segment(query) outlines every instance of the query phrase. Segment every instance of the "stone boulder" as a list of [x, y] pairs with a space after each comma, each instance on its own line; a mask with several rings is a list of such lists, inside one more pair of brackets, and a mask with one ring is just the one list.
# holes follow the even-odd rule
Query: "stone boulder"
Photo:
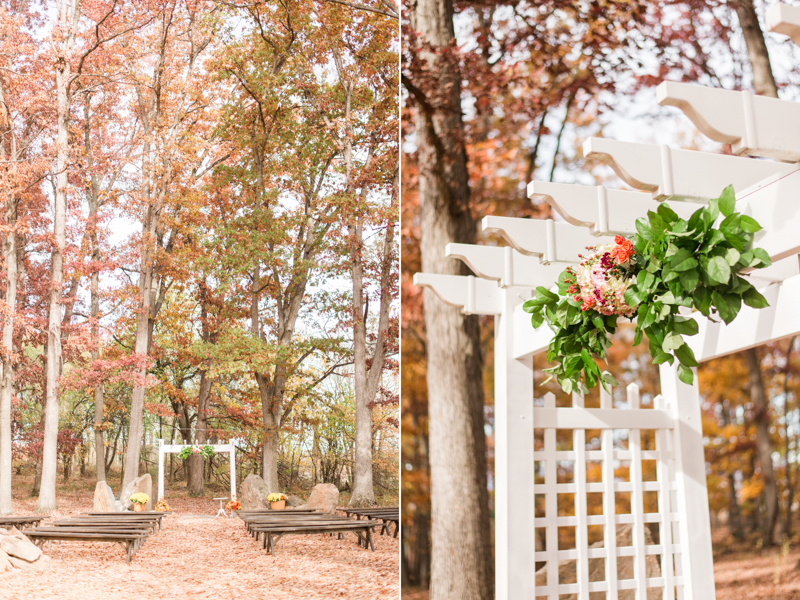
[[16, 558], [12, 556], [7, 557], [12, 567], [28, 571], [41, 572], [51, 571], [52, 567], [50, 556], [42, 555], [37, 561], [30, 562]]
[[[576, 560], [564, 560], [559, 562], [558, 574], [560, 584], [577, 583]], [[589, 582], [605, 581], [605, 558], [594, 558], [589, 560]], [[633, 556], [617, 558], [617, 576], [618, 580], [634, 578]], [[617, 526], [616, 547], [632, 546], [632, 524], [626, 524]], [[649, 555], [645, 557], [646, 577], [651, 578], [662, 577], [658, 559], [655, 555]], [[541, 586], [547, 585], [546, 564], [535, 573], [535, 586]], [[647, 588], [647, 600], [660, 600], [662, 596], [662, 588]], [[636, 594], [635, 590], [619, 590], [618, 595], [618, 600], [635, 600]], [[607, 597], [605, 592], [591, 592], [589, 596], [590, 600], [603, 600]], [[649, 528], [644, 526], [645, 544], [650, 545], [654, 544]], [[577, 600], [577, 594], [559, 595], [560, 600]], [[604, 541], [599, 541], [589, 546], [589, 548], [604, 548]]]
[[94, 494], [93, 508], [93, 512], [116, 512], [116, 501], [113, 494], [112, 488], [104, 481], [98, 481]]
[[298, 507], [302, 509], [314, 509], [321, 510], [325, 513], [335, 514], [338, 505], [339, 491], [335, 484], [325, 483], [315, 485], [312, 489], [311, 493], [306, 504]]
[[131, 494], [143, 492], [148, 495], [150, 499], [146, 505], [145, 510], [149, 511], [153, 511], [153, 505], [152, 478], [148, 472], [130, 482], [122, 491], [119, 499], [123, 509], [124, 510], [128, 509], [133, 510], [133, 503], [129, 501]]
[[304, 501], [300, 497], [293, 495], [288, 495], [286, 502], [286, 506], [291, 507], [298, 507], [302, 505]]
[[4, 550], [0, 549], [0, 574], [12, 568], [9, 558], [9, 556]]
[[269, 508], [269, 503], [267, 498], [270, 493], [263, 478], [255, 474], [250, 474], [245, 478], [240, 487], [237, 498], [241, 505], [243, 510], [260, 510]]
[[[17, 558], [27, 562], [33, 562], [39, 559], [42, 554], [40, 549], [26, 538], [22, 539], [13, 535], [0, 535], [0, 548], [12, 558]], [[12, 564], [15, 562], [12, 560]]]

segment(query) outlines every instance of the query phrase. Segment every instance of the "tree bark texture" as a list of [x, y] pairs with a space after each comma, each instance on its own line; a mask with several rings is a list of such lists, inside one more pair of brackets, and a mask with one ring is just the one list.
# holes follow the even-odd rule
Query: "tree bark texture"
[[4, 320], [2, 336], [2, 379], [0, 383], [0, 514], [9, 514], [13, 513], [12, 492], [12, 435], [11, 402], [14, 391], [14, 376], [13, 337], [15, 320], [17, 281], [18, 274], [17, 263], [17, 236], [15, 231], [17, 198], [12, 196], [8, 201], [6, 224], [12, 229], [6, 236], [3, 248], [6, 267], [6, 303], [7, 315]]
[[753, 75], [753, 87], [755, 94], [778, 98], [777, 86], [773, 74], [764, 35], [759, 23], [753, 0], [735, 0], [733, 4], [742, 30]]
[[[203, 445], [208, 442], [208, 413], [210, 402], [210, 397], [213, 381], [210, 376], [211, 358], [206, 358], [200, 371], [200, 382], [198, 396], [197, 418], [195, 428], [195, 439], [197, 444]], [[204, 468], [205, 458], [199, 454], [193, 454], [190, 459], [189, 495], [197, 496], [202, 495], [204, 490]], [[206, 343], [215, 341], [208, 322], [209, 316], [205, 299], [202, 299], [201, 305], [202, 339]], [[205, 284], [202, 287], [205, 293]]]
[[[14, 391], [14, 358], [13, 337], [15, 322], [16, 300], [18, 277], [18, 240], [16, 231], [17, 213], [19, 199], [17, 195], [5, 190], [7, 196], [5, 222], [9, 230], [4, 239], [3, 247], [6, 281], [6, 315], [3, 321], [2, 342], [2, 376], [0, 380], [0, 514], [9, 514], [13, 513], [12, 488], [12, 429], [11, 402]], [[5, 160], [17, 161], [18, 151], [13, 122], [7, 108], [7, 102], [4, 89], [0, 81], [0, 108], [3, 112], [3, 118], [8, 127], [3, 136], [5, 140], [0, 147], [0, 156]]]
[[[750, 395], [755, 407], [756, 414], [757, 454], [764, 481], [765, 518], [762, 527], [765, 543], [769, 545], [775, 542], [774, 538], [778, 514], [778, 493], [772, 458], [772, 443], [769, 431], [769, 406], [764, 387], [758, 355], [756, 349], [748, 349], [745, 353], [749, 376]], [[753, 89], [756, 94], [777, 98], [778, 93], [763, 33], [759, 23], [753, 0], [736, 0], [734, 6], [742, 29], [753, 74]]]
[[[488, 500], [481, 351], [477, 316], [463, 316], [459, 309], [447, 306], [426, 289], [424, 296], [424, 311], [428, 346], [427, 365], [431, 499], [431, 600], [490, 600], [493, 596], [493, 571]], [[418, 153], [422, 268], [424, 272], [464, 275], [468, 272], [457, 260], [444, 257], [445, 245], [450, 242], [471, 243], [475, 241], [476, 224], [469, 207], [470, 196], [460, 97], [460, 74], [438, 54], [425, 56], [432, 71], [437, 77], [442, 99], [434, 103], [417, 102], [415, 119]], [[453, 9], [451, 0], [418, 0], [411, 16], [411, 25], [425, 41], [439, 49], [454, 43]]]
[[[394, 219], [389, 219], [383, 244], [380, 282], [381, 292], [377, 330], [372, 356], [368, 357], [366, 320], [368, 316], [363, 302], [363, 225], [357, 217], [348, 229], [354, 246], [351, 255], [351, 271], [353, 300], [354, 374], [356, 405], [356, 429], [353, 491], [348, 506], [353, 507], [363, 507], [376, 505], [373, 478], [373, 442], [372, 438], [373, 414], [373, 404], [377, 395], [385, 363], [387, 339], [389, 332], [389, 313], [391, 301], [391, 276], [394, 251]], [[397, 190], [399, 174], [396, 170], [393, 194]]]
[[[100, 185], [94, 170], [94, 159], [91, 132], [91, 119], [90, 100], [91, 96], [87, 94], [84, 104], [84, 142], [88, 171], [90, 175], [89, 187], [87, 195], [88, 213], [88, 232], [90, 240], [92, 262], [93, 266], [90, 281], [90, 333], [92, 344], [92, 360], [96, 362], [99, 357], [99, 272], [97, 266], [100, 262], [100, 251], [98, 231], [98, 213], [99, 207]], [[104, 422], [104, 396], [102, 384], [96, 383], [93, 390], [94, 408], [94, 431], [96, 478], [98, 482], [106, 480], [105, 457], [105, 445], [103, 428]]]
[[750, 396], [754, 406], [756, 430], [756, 449], [764, 487], [765, 517], [762, 527], [765, 544], [769, 545], [774, 543], [775, 529], [778, 513], [778, 492], [772, 457], [772, 444], [769, 431], [770, 425], [769, 406], [764, 387], [759, 360], [756, 349], [748, 349], [745, 353], [749, 377]]
[[56, 185], [54, 207], [54, 246], [51, 252], [51, 284], [48, 315], [48, 328], [45, 377], [44, 436], [41, 486], [35, 512], [48, 513], [56, 510], [57, 440], [59, 425], [59, 401], [57, 385], [61, 370], [62, 353], [61, 334], [62, 315], [61, 308], [62, 290], [64, 275], [64, 253], [66, 242], [66, 198], [68, 183], [67, 167], [69, 162], [70, 66], [69, 60], [74, 44], [74, 34], [79, 13], [80, 0], [60, 0], [58, 8], [60, 25], [64, 34], [55, 68], [57, 101], [56, 176]]

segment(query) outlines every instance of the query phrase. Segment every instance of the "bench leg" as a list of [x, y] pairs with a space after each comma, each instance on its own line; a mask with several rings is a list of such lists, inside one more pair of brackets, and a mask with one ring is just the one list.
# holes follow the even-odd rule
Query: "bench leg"
[[[371, 528], [367, 528], [367, 541], [369, 542], [369, 546], [374, 553], [374, 544], [373, 544]], [[365, 545], [365, 550], [366, 548], [366, 543]]]

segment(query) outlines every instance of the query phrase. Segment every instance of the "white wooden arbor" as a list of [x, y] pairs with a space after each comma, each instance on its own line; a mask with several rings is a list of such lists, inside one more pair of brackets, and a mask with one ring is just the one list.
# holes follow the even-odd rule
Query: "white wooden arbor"
[[[638, 600], [647, 599], [647, 588], [661, 589], [663, 599], [709, 600], [715, 597], [713, 566], [698, 384], [683, 385], [674, 366], [660, 365], [661, 394], [649, 409], [640, 408], [638, 386], [631, 384], [616, 408], [611, 396], [601, 391], [599, 409], [584, 408], [582, 397], [574, 393], [571, 407], [556, 407], [552, 394], [545, 395], [543, 406], [534, 406], [533, 355], [545, 349], [553, 334], [544, 326], [535, 331], [521, 305], [537, 286], [553, 287], [556, 276], [588, 245], [607, 242], [607, 236], [633, 234], [635, 220], [665, 200], [683, 218], [733, 183], [739, 212], [755, 218], [764, 227], [754, 242], [769, 253], [774, 265], [753, 273], [751, 280], [767, 298], [771, 306], [758, 310], [744, 306], [733, 324], [713, 323], [695, 313], [701, 331], [686, 339], [700, 362], [800, 333], [800, 311], [795, 310], [800, 291], [800, 196], [800, 104], [738, 92], [664, 81], [657, 89], [658, 103], [677, 107], [710, 139], [731, 145], [737, 157], [601, 139], [586, 140], [584, 153], [603, 157], [634, 191], [532, 181], [527, 188], [530, 199], [545, 199], [565, 222], [488, 216], [482, 222], [483, 230], [501, 234], [509, 247], [448, 244], [445, 253], [468, 264], [475, 276], [459, 276], [417, 273], [414, 283], [431, 289], [441, 300], [469, 314], [495, 315], [495, 544], [496, 599], [501, 600], [558, 599], [560, 594], [577, 594], [578, 600], [589, 600], [590, 592], [605, 592], [606, 598], [617, 600], [619, 590], [634, 589]], [[800, 44], [800, 7], [777, 5], [767, 13], [768, 27]], [[576, 583], [558, 582], [558, 562], [576, 560]], [[632, 546], [616, 548], [616, 524], [632, 523]], [[575, 549], [558, 549], [558, 527], [575, 527]], [[574, 494], [574, 516], [557, 516], [558, 494]], [[587, 493], [603, 493], [603, 515], [587, 515]], [[588, 548], [587, 527], [603, 525], [604, 547]], [[617, 559], [633, 557], [633, 579], [617, 580]], [[556, 449], [556, 429], [573, 430], [572, 451]], [[604, 558], [605, 580], [589, 582], [590, 559]], [[573, 462], [573, 482], [557, 482], [558, 461]], [[630, 493], [631, 514], [615, 514], [616, 493]], [[657, 481], [642, 481], [642, 460], [656, 460]], [[659, 555], [662, 576], [647, 578], [645, 558]], [[618, 461], [630, 461], [630, 481], [615, 481], [614, 468]], [[658, 513], [644, 513], [642, 500], [645, 493], [657, 493]], [[658, 523], [658, 544], [645, 545], [644, 524]], [[612, 430], [628, 430], [628, 449], [614, 448]], [[602, 464], [602, 481], [587, 481], [588, 462]], [[536, 562], [546, 562], [547, 582], [537, 587], [534, 575]], [[599, 449], [587, 445], [585, 431], [602, 430]], [[643, 448], [641, 431], [654, 430], [655, 448]], [[545, 529], [545, 551], [536, 551], [536, 528]], [[545, 517], [535, 516], [536, 496], [544, 497]], [[545, 479], [535, 483], [538, 462]], [[544, 446], [535, 450], [536, 431]]]
[[208, 445], [214, 448], [215, 453], [229, 453], [230, 457], [230, 471], [231, 499], [236, 499], [236, 490], [235, 445], [231, 442], [227, 444], [197, 444], [179, 445], [163, 444], [163, 440], [159, 439], [158, 442], [159, 458], [158, 467], [158, 500], [164, 499], [164, 458], [167, 453], [178, 453], [186, 447], [200, 447]]

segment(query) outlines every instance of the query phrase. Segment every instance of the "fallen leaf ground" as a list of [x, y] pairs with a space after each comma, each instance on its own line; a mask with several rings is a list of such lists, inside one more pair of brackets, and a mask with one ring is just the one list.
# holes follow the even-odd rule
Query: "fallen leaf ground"
[[[745, 549], [730, 552], [726, 547], [725, 553], [714, 557], [714, 567], [716, 590], [716, 600], [800, 600], [800, 547], [793, 548]], [[428, 590], [412, 589], [402, 589], [402, 600], [429, 600]]]
[[[353, 533], [341, 540], [321, 535], [283, 537], [278, 543], [275, 558], [268, 556], [257, 542], [245, 532], [242, 521], [237, 518], [199, 518], [214, 516], [219, 504], [204, 498], [188, 498], [183, 491], [167, 497], [173, 513], [164, 520], [163, 530], [149, 537], [130, 563], [126, 565], [124, 551], [119, 545], [107, 543], [64, 542], [44, 551], [52, 557], [53, 570], [47, 573], [37, 574], [15, 570], [0, 575], [0, 600], [104, 600], [110, 598], [125, 600], [162, 600], [185, 599], [310, 600], [339, 598], [372, 600], [397, 599], [399, 595], [399, 541], [389, 536], [375, 535], [375, 553], [358, 547]], [[83, 489], [67, 491], [59, 496], [59, 510], [48, 518], [56, 519], [91, 510], [92, 493]], [[36, 499], [15, 497], [15, 514], [32, 514]]]

